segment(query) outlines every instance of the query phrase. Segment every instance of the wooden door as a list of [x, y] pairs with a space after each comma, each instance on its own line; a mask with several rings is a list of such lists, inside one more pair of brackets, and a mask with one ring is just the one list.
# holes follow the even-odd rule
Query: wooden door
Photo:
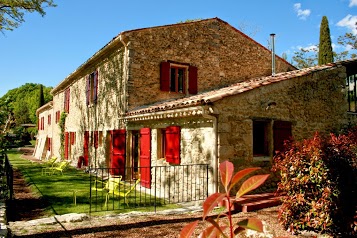
[[291, 139], [292, 135], [292, 123], [287, 121], [274, 121], [274, 131], [273, 135], [274, 143], [274, 154], [278, 152], [276, 151], [284, 151], [284, 141], [289, 140]]
[[141, 185], [147, 188], [151, 188], [151, 132], [150, 128], [142, 128], [140, 131], [140, 173]]
[[111, 133], [111, 154], [110, 159], [111, 157], [110, 164], [110, 174], [113, 175], [119, 175], [123, 176], [124, 179], [125, 177], [125, 165], [126, 139], [126, 130], [113, 130]]

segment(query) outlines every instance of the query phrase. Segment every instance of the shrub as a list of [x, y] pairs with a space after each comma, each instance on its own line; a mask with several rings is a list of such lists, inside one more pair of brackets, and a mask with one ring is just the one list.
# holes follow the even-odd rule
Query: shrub
[[[207, 198], [203, 204], [203, 219], [210, 223], [211, 225], [201, 232], [200, 237], [220, 237], [221, 234], [224, 237], [232, 237], [237, 234], [238, 234], [246, 229], [249, 229], [261, 232], [263, 231], [263, 226], [261, 220], [254, 218], [250, 218], [242, 220], [235, 225], [233, 224], [231, 212], [233, 206], [230, 193], [231, 189], [241, 181], [245, 176], [261, 168], [250, 168], [244, 169], [238, 172], [233, 176], [234, 167], [231, 162], [226, 161], [220, 164], [219, 169], [221, 177], [221, 181], [225, 191], [224, 193], [214, 193]], [[269, 175], [268, 173], [263, 175], [255, 175], [249, 178], [245, 181], [242, 184], [235, 197], [239, 198], [245, 194], [255, 189], [265, 182]], [[227, 214], [219, 213], [216, 220], [215, 220], [208, 216], [211, 211], [219, 204], [223, 204], [224, 200], [227, 207]], [[180, 234], [181, 238], [191, 237], [195, 228], [198, 224], [198, 220], [185, 226]], [[228, 219], [220, 219], [223, 215]]]
[[354, 217], [357, 206], [357, 199], [356, 201], [357, 189], [356, 136], [353, 131], [346, 135], [337, 136], [332, 134], [328, 137], [323, 137], [316, 133], [312, 139], [308, 139], [301, 142], [290, 142], [286, 143], [286, 150], [275, 157], [273, 170], [281, 172], [281, 180], [278, 185], [278, 191], [286, 194], [279, 212], [279, 219], [284, 226], [292, 232], [297, 232], [303, 230], [310, 230], [324, 233], [335, 234], [356, 234], [357, 224], [354, 224]]

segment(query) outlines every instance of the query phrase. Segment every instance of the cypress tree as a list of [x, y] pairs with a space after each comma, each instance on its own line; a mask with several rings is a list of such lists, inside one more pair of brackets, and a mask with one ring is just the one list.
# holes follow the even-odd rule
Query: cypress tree
[[333, 62], [333, 55], [331, 39], [330, 35], [330, 31], [327, 17], [323, 16], [320, 27], [319, 49], [318, 58], [318, 64], [321, 65]]
[[43, 90], [43, 86], [44, 85], [40, 84], [39, 97], [39, 103], [38, 108], [39, 108], [45, 104], [45, 102]]

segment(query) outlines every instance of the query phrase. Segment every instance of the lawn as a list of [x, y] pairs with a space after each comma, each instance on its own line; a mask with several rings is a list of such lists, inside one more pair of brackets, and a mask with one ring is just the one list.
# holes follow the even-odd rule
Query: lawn
[[[40, 163], [34, 162], [21, 158], [21, 153], [17, 151], [10, 151], [7, 154], [12, 166], [20, 170], [33, 192], [41, 196], [46, 202], [47, 206], [45, 212], [47, 216], [71, 213], [93, 213], [93, 215], [102, 215], [109, 212], [121, 213], [130, 211], [134, 209], [141, 211], [154, 211], [155, 208], [152, 202], [154, 200], [152, 196], [146, 194], [133, 192], [129, 197], [130, 208], [125, 204], [123, 200], [114, 202], [113, 197], [108, 203], [108, 207], [103, 206], [105, 201], [105, 194], [94, 194], [92, 191], [92, 203], [90, 203], [90, 193], [91, 189], [90, 182], [94, 183], [94, 177], [90, 178], [89, 174], [82, 170], [78, 170], [70, 166], [64, 171], [62, 175], [58, 172], [53, 175], [45, 175], [42, 173], [45, 165]], [[164, 202], [156, 198], [156, 210], [160, 210], [170, 208], [177, 207], [177, 205], [167, 205], [163, 206]]]

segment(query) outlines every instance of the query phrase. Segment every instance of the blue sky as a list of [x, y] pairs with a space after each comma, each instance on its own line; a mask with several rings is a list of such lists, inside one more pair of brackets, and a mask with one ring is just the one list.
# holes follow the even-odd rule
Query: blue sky
[[113, 38], [123, 31], [147, 27], [172, 24], [189, 19], [202, 19], [218, 17], [245, 33], [261, 44], [267, 47], [270, 33], [276, 33], [275, 46], [276, 53], [281, 56], [285, 52], [288, 56], [288, 60], [299, 47], [311, 47], [319, 42], [319, 27], [323, 15], [328, 17], [332, 41], [336, 44], [337, 37], [349, 32], [357, 33], [354, 25], [357, 20], [357, 0], [254, 0], [250, 1], [242, 0], [182, 0], [178, 2], [158, 0], [133, 0], [129, 1], [111, 0], [54, 0], [58, 7], [46, 9], [47, 14], [42, 18], [38, 13], [25, 14], [25, 23], [13, 31], [0, 34], [0, 69], [1, 73], [0, 84], [0, 98], [9, 90], [18, 87], [26, 83], [40, 83], [46, 86], [55, 86]]

